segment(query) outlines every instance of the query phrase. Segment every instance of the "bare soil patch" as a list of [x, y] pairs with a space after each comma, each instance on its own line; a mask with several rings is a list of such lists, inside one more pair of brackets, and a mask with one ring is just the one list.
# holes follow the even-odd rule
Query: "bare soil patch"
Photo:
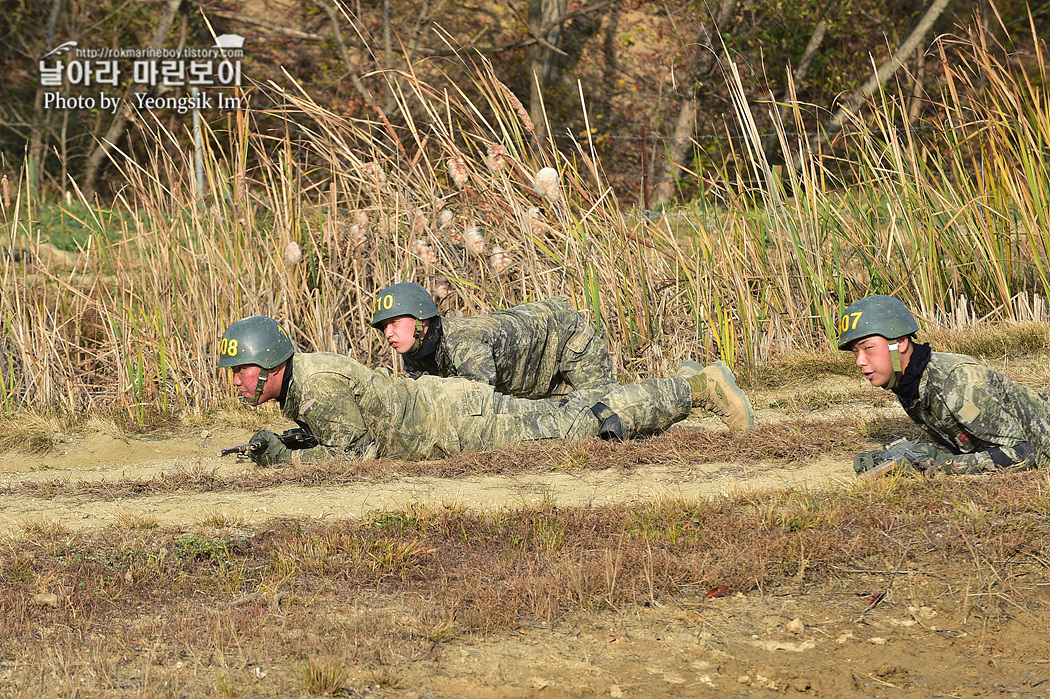
[[701, 415], [666, 436], [633, 445], [534, 446], [431, 463], [323, 464], [303, 469], [258, 469], [249, 463], [215, 456], [220, 447], [245, 441], [251, 433], [236, 429], [189, 430], [144, 439], [99, 433], [68, 437], [47, 454], [0, 454], [0, 697], [282, 696], [547, 697], [807, 696], [822, 697], [1044, 696], [1050, 683], [1050, 617], [1044, 474], [1034, 473], [923, 482], [856, 483], [850, 464], [853, 451], [910, 428], [892, 403], [845, 380], [832, 379], [755, 396], [763, 429], [736, 437]]

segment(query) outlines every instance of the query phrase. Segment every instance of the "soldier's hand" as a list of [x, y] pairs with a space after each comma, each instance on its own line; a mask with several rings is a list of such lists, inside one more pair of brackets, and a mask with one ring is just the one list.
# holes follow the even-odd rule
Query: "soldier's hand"
[[270, 466], [291, 460], [291, 450], [283, 444], [275, 433], [267, 430], [263, 430], [255, 433], [248, 443], [248, 455], [258, 466]]
[[911, 450], [905, 445], [897, 445], [890, 449], [881, 449], [859, 453], [854, 458], [854, 469], [858, 476], [869, 477], [876, 477], [889, 473], [899, 471], [907, 473], [921, 473], [925, 471], [931, 462], [930, 458], [924, 454]]
[[931, 443], [915, 441], [906, 441], [893, 445], [886, 449], [880, 458], [876, 458], [876, 462], [887, 465], [891, 462], [901, 469], [906, 472], [923, 474], [936, 472], [935, 463], [951, 456], [951, 454]]
[[866, 477], [874, 477], [893, 472], [897, 472], [920, 475], [929, 475], [936, 472], [936, 463], [951, 457], [951, 453], [944, 450], [931, 443], [901, 440], [883, 449], [860, 453], [853, 458], [855, 472]]
[[878, 450], [863, 452], [855, 455], [853, 465], [855, 472], [859, 475], [874, 468], [876, 463], [876, 458], [882, 456], [884, 452], [880, 449]]

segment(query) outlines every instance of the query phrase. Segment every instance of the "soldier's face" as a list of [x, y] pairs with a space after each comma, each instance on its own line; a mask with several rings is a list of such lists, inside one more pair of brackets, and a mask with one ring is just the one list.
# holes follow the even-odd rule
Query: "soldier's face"
[[893, 378], [894, 372], [889, 347], [889, 341], [879, 335], [873, 335], [856, 341], [851, 348], [856, 358], [856, 364], [863, 376], [875, 387], [886, 387]]
[[[256, 365], [243, 365], [232, 368], [233, 384], [237, 389], [242, 400], [251, 405], [254, 401], [261, 368]], [[283, 374], [283, 364], [270, 372], [265, 383], [263, 392], [259, 399], [260, 404], [279, 396]]]
[[390, 345], [400, 354], [408, 353], [415, 343], [415, 329], [416, 319], [411, 316], [405, 315], [381, 321], [383, 335]]

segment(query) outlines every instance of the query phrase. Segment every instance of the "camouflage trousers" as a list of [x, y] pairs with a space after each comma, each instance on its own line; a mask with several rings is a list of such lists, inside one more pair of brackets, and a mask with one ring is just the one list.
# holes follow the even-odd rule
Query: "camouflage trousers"
[[574, 392], [559, 401], [519, 399], [494, 393], [491, 441], [502, 444], [546, 438], [553, 438], [565, 441], [576, 441], [597, 435], [602, 421], [590, 408], [601, 402], [623, 422], [623, 438], [632, 438], [661, 433], [677, 422], [688, 416], [692, 405], [692, 392], [687, 380], [676, 378], [645, 379], [625, 385], [616, 384], [612, 389], [598, 388]]

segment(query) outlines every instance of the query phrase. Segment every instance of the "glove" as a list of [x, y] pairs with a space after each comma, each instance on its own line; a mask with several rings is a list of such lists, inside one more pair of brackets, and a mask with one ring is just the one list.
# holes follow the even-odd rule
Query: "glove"
[[952, 459], [955, 454], [932, 443], [915, 441], [905, 441], [888, 446], [881, 459], [881, 465], [892, 461], [899, 467], [910, 473], [918, 473], [926, 475], [934, 475], [940, 472], [939, 465]]
[[949, 459], [956, 455], [951, 452], [930, 442], [912, 441], [900, 443], [899, 447], [907, 447], [910, 451], [927, 457], [935, 463]]
[[853, 466], [856, 474], [860, 475], [875, 468], [876, 463], [875, 459], [882, 456], [884, 450], [880, 449], [878, 450], [863, 452], [854, 456]]
[[857, 454], [854, 458], [854, 469], [858, 477], [867, 478], [875, 478], [889, 473], [898, 471], [915, 475], [925, 473], [929, 467], [922, 455], [913, 452], [909, 455], [898, 451], [891, 453], [886, 450], [875, 450]]
[[290, 461], [291, 457], [291, 449], [284, 445], [275, 433], [267, 430], [263, 430], [254, 434], [248, 443], [247, 455], [259, 466], [268, 467], [278, 463]]

